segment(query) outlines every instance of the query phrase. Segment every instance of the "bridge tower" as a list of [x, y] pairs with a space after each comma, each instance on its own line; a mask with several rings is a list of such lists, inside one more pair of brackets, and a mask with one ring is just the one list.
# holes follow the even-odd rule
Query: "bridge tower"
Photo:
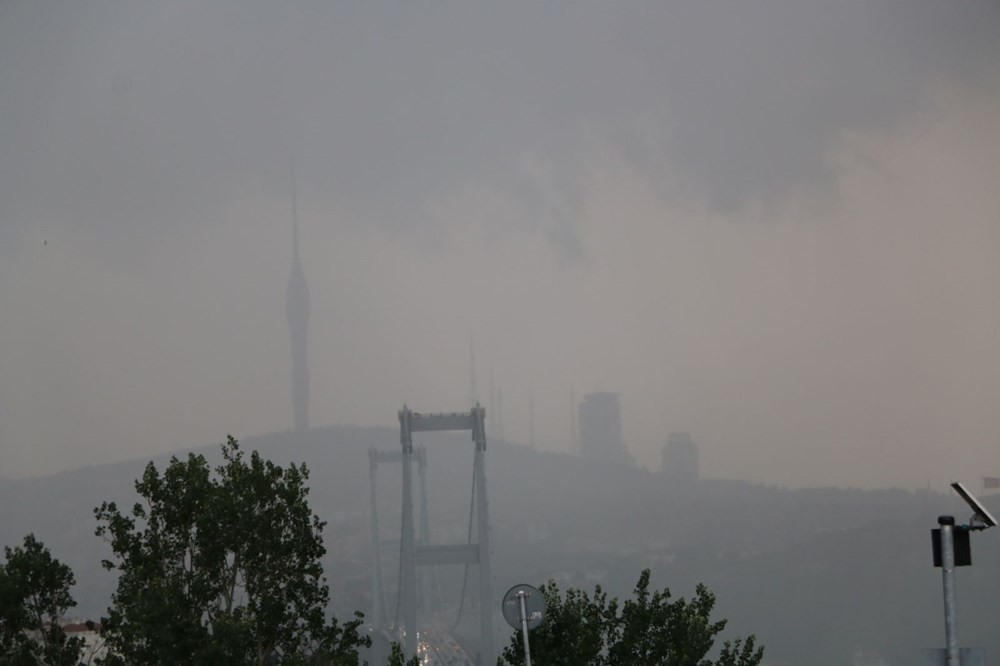
[[[371, 502], [370, 521], [371, 539], [373, 552], [374, 568], [372, 579], [372, 606], [371, 623], [377, 630], [388, 630], [390, 626], [388, 615], [388, 603], [384, 580], [383, 563], [377, 506], [377, 470], [379, 463], [403, 463], [403, 457], [401, 451], [380, 451], [374, 448], [369, 448], [370, 470]], [[420, 530], [417, 539], [419, 545], [426, 545], [429, 541], [429, 519], [426, 480], [427, 457], [425, 447], [415, 447], [413, 457], [417, 463], [420, 488]], [[431, 589], [436, 582], [431, 576], [423, 576], [422, 598], [425, 609], [432, 608], [432, 600], [437, 589]]]
[[[426, 414], [413, 412], [405, 406], [399, 413], [401, 436], [403, 472], [400, 594], [403, 606], [405, 636], [404, 651], [407, 658], [414, 656], [417, 650], [417, 566], [425, 566], [463, 564], [478, 564], [479, 579], [480, 615], [481, 630], [479, 663], [490, 666], [495, 664], [493, 625], [493, 604], [489, 538], [488, 499], [484, 464], [486, 447], [485, 426], [485, 409], [477, 404], [469, 412]], [[413, 485], [411, 461], [414, 454], [412, 432], [454, 431], [452, 430], [470, 430], [475, 447], [474, 472], [478, 533], [478, 543], [447, 545], [416, 544], [413, 503]]]

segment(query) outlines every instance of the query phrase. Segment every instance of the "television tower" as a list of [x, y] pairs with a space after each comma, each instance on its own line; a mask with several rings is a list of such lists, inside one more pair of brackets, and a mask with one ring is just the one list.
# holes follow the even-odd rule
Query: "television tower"
[[308, 363], [308, 328], [310, 312], [309, 295], [301, 261], [299, 247], [299, 234], [297, 214], [295, 173], [293, 164], [291, 169], [293, 246], [292, 267], [288, 285], [286, 303], [287, 315], [291, 336], [291, 393], [295, 432], [302, 432], [309, 429], [309, 395], [310, 385]]

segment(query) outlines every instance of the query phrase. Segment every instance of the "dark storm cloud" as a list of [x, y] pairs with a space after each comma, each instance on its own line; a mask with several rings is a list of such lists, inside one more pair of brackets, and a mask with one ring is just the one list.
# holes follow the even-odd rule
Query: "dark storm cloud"
[[[0, 192], [8, 202], [4, 238], [25, 219], [73, 218], [137, 248], [158, 235], [157, 228], [203, 224], [245, 189], [285, 193], [287, 155], [296, 154], [309, 197], [325, 196], [357, 223], [427, 230], [425, 202], [470, 182], [490, 184], [520, 202], [522, 219], [511, 223], [540, 228], [566, 258], [583, 254], [573, 223], [590, 139], [609, 142], [671, 192], [707, 199], [725, 211], [752, 199], [774, 204], [793, 187], [822, 185], [831, 174], [823, 153], [842, 130], [886, 127], [917, 107], [924, 87], [935, 78], [996, 86], [1000, 8], [993, 2], [799, 2], [771, 0], [751, 3], [394, 4], [312, 3], [6, 3], [0, 10], [0, 80], [3, 84]], [[524, 161], [549, 164], [559, 180], [541, 184]]]

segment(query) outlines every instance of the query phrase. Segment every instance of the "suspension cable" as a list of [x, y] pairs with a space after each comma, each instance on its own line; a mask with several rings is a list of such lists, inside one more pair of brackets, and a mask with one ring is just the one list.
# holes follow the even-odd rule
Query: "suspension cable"
[[403, 540], [401, 534], [400, 543], [399, 556], [398, 579], [397, 597], [396, 601], [395, 616], [393, 624], [393, 630], [398, 632], [399, 626], [399, 618], [402, 595], [403, 595], [403, 562], [402, 558], [403, 552]]
[[[470, 505], [467, 540], [467, 545], [472, 544], [472, 531], [474, 512], [476, 493], [476, 469], [473, 465], [472, 490], [470, 500]], [[460, 599], [460, 603], [457, 616], [451, 630], [456, 630], [461, 620], [463, 611], [469, 570], [469, 565], [466, 561], [464, 569], [462, 588]]]

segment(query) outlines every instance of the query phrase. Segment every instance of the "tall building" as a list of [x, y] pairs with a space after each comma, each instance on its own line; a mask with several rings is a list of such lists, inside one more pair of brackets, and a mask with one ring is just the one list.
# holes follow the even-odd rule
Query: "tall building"
[[668, 480], [678, 482], [690, 482], [700, 479], [698, 446], [687, 432], [674, 432], [669, 434], [667, 443], [664, 447], [662, 453], [662, 472]]
[[288, 285], [286, 303], [287, 315], [291, 336], [291, 393], [294, 421], [294, 431], [299, 432], [309, 429], [309, 398], [310, 384], [308, 362], [308, 328], [310, 312], [309, 294], [300, 257], [299, 246], [299, 235], [293, 171], [292, 221], [293, 225], [293, 252], [291, 273]]
[[585, 395], [579, 405], [578, 414], [579, 427], [578, 431], [580, 454], [584, 457], [619, 463], [633, 463], [632, 459], [622, 441], [619, 397], [617, 393], [600, 392]]

